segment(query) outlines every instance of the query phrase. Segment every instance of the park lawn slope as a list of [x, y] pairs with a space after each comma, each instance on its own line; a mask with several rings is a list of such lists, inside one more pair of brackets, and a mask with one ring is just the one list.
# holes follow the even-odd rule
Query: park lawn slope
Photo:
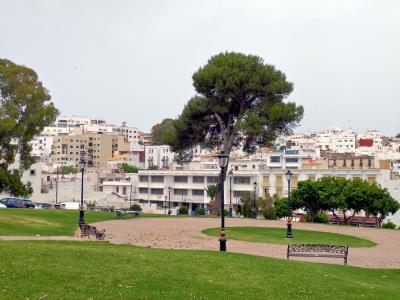
[[34, 241], [0, 241], [2, 256], [0, 263], [1, 299], [195, 299], [324, 299], [331, 296], [337, 299], [396, 299], [400, 292], [400, 270], [380, 269], [367, 269], [334, 265], [282, 260], [241, 254], [208, 251], [169, 250], [145, 248], [96, 242]]
[[[0, 235], [19, 235], [32, 236], [36, 235], [47, 236], [73, 236], [76, 229], [79, 217], [79, 211], [75, 210], [27, 209], [14, 209], [9, 208], [5, 209], [0, 209]], [[85, 211], [85, 219], [86, 223], [91, 223], [115, 219], [117, 218], [115, 213], [99, 211]]]
[[[262, 227], [229, 227], [225, 229], [227, 239], [241, 240], [244, 241], [275, 244], [287, 244], [291, 243], [302, 244], [325, 244], [342, 245], [352, 247], [371, 247], [377, 244], [369, 240], [353, 236], [326, 232], [293, 229], [293, 239], [285, 239], [286, 232], [286, 228]], [[219, 236], [219, 228], [210, 228], [202, 231], [204, 233], [213, 236]]]

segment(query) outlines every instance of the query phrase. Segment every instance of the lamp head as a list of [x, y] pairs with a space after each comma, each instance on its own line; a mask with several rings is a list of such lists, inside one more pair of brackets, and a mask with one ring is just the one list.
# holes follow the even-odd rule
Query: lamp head
[[228, 166], [229, 160], [229, 156], [224, 153], [226, 152], [222, 151], [215, 157], [218, 157], [219, 161], [219, 164], [220, 168], [226, 168]]
[[291, 180], [292, 173], [289, 169], [285, 174], [286, 180], [289, 181]]

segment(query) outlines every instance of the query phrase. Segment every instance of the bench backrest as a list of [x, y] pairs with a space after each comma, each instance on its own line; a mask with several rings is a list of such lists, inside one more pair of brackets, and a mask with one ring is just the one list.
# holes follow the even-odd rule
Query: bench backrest
[[291, 253], [306, 253], [304, 252], [311, 253], [325, 253], [346, 254], [348, 251], [348, 247], [339, 245], [314, 244], [289, 244], [288, 247], [288, 252]]

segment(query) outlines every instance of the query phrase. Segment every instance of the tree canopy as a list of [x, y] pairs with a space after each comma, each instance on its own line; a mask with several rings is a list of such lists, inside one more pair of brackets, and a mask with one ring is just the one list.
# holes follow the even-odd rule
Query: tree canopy
[[381, 224], [389, 212], [393, 214], [400, 208], [400, 204], [394, 199], [391, 196], [387, 189], [380, 187], [378, 184], [369, 182], [358, 178], [354, 179], [337, 178], [328, 176], [315, 181], [308, 180], [299, 182], [298, 187], [291, 195], [296, 208], [304, 208], [309, 215], [312, 221], [318, 212], [323, 211], [330, 211], [338, 218], [337, 212], [341, 210], [344, 223], [348, 223], [355, 214], [363, 210], [366, 214], [376, 216]]
[[173, 138], [175, 134], [175, 129], [173, 126], [174, 119], [166, 118], [160, 123], [155, 124], [152, 128], [151, 131], [152, 139], [152, 143], [155, 145], [163, 145], [167, 144], [169, 140], [173, 139]]
[[[271, 145], [278, 135], [290, 133], [299, 123], [303, 115], [303, 107], [291, 102], [284, 102], [284, 99], [293, 91], [293, 84], [287, 81], [284, 73], [278, 70], [272, 65], [265, 64], [262, 58], [254, 55], [248, 55], [232, 52], [225, 52], [212, 57], [207, 64], [196, 71], [193, 76], [193, 84], [197, 94], [185, 106], [181, 114], [174, 122], [175, 131], [173, 137], [168, 140], [173, 150], [178, 153], [188, 152], [193, 146], [200, 145], [206, 148], [223, 150], [228, 156], [233, 148], [240, 147], [247, 153], [253, 153], [257, 146]], [[182, 155], [190, 160], [190, 155]]]
[[[54, 122], [58, 112], [51, 101], [51, 98], [47, 90], [39, 80], [37, 74], [30, 68], [16, 64], [6, 59], [0, 59], [0, 166], [1, 179], [0, 188], [0, 192], [7, 192], [15, 196], [26, 196], [30, 194], [31, 190], [30, 186], [22, 184], [21, 179], [22, 173], [30, 167], [34, 160], [30, 156], [32, 148], [29, 142], [47, 126]], [[17, 171], [10, 170], [10, 167], [15, 161], [18, 156], [18, 162]]]

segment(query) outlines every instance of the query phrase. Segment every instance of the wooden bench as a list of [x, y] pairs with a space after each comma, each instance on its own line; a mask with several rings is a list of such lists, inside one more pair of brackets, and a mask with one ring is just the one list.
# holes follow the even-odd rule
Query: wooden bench
[[347, 265], [348, 251], [348, 247], [346, 246], [333, 245], [317, 244], [289, 244], [287, 250], [287, 260], [290, 256], [295, 257], [322, 257], [339, 258], [343, 258], [345, 267]]
[[91, 235], [96, 237], [97, 240], [104, 240], [105, 236], [105, 230], [99, 230], [94, 226], [93, 226], [86, 224], [79, 224], [81, 232], [81, 237], [85, 237], [86, 236], [90, 239], [91, 239], [90, 237]]
[[328, 220], [329, 224], [348, 225], [354, 226], [373, 227], [379, 227], [379, 222], [377, 218], [375, 217], [355, 216], [353, 217], [347, 222], [344, 221], [343, 217], [338, 217], [340, 218], [330, 215], [328, 215]]

